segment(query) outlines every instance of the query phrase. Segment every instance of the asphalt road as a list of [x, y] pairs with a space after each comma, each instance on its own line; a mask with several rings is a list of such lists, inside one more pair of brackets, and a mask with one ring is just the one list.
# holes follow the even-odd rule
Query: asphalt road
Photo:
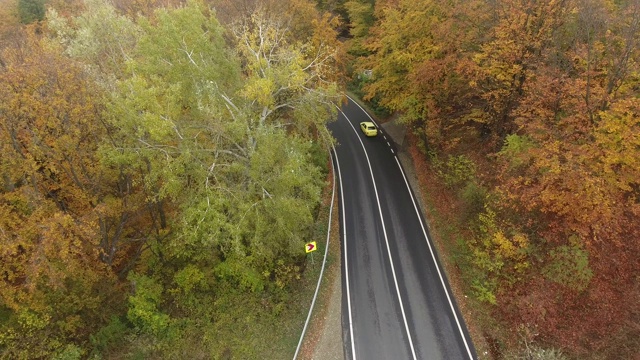
[[340, 184], [341, 234], [343, 245], [343, 338], [345, 358], [353, 360], [398, 359], [476, 359], [475, 351], [453, 297], [429, 239], [426, 227], [395, 153], [391, 138], [381, 131], [377, 137], [366, 138], [359, 128], [359, 122], [371, 120], [360, 107], [351, 101], [341, 109], [337, 122], [331, 123], [329, 127], [337, 141], [334, 158]]

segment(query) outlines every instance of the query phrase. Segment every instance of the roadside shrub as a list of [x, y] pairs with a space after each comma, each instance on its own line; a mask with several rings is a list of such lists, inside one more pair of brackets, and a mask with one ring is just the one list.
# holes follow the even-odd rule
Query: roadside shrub
[[486, 201], [488, 194], [488, 190], [474, 181], [468, 181], [460, 193], [462, 199], [465, 205], [463, 209], [462, 218], [464, 222], [469, 223], [475, 218], [477, 219], [478, 215], [485, 209]]
[[549, 254], [552, 261], [544, 267], [542, 271], [545, 277], [550, 280], [571, 288], [577, 291], [583, 291], [588, 285], [593, 275], [593, 273], [589, 266], [588, 252], [582, 248], [579, 241], [576, 237], [571, 237], [569, 245], [563, 245], [551, 250]]
[[473, 240], [468, 243], [472, 253], [473, 272], [477, 275], [472, 284], [474, 295], [478, 300], [496, 305], [495, 296], [499, 291], [509, 287], [525, 278], [525, 273], [530, 266], [529, 254], [531, 246], [528, 236], [507, 223], [502, 222], [494, 210], [487, 206], [483, 212], [478, 216], [479, 227]]
[[95, 334], [90, 336], [90, 343], [92, 344], [94, 351], [100, 353], [104, 351], [112, 344], [118, 344], [124, 337], [127, 332], [127, 326], [119, 317], [113, 316], [108, 324], [102, 328]]
[[449, 155], [445, 162], [433, 151], [428, 154], [431, 162], [438, 176], [448, 188], [454, 188], [462, 186], [464, 184], [475, 181], [476, 167], [475, 163], [468, 157], [464, 155], [457, 155], [459, 156]]
[[536, 326], [532, 327], [522, 324], [517, 326], [517, 331], [520, 338], [520, 350], [514, 350], [503, 357], [507, 360], [569, 360], [560, 350], [553, 348], [545, 348], [535, 343], [535, 339], [538, 335]]

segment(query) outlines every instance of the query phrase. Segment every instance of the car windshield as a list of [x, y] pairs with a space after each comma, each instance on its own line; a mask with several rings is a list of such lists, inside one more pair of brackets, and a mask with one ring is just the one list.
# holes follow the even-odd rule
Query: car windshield
[[375, 126], [372, 126], [370, 125], [366, 127], [368, 128], [366, 129], [371, 130], [375, 130]]

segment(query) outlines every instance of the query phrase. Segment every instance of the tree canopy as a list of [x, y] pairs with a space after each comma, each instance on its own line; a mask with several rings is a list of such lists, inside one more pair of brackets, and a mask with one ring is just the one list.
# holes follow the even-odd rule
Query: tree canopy
[[[372, 69], [372, 76], [364, 85], [365, 96], [398, 113], [410, 125], [440, 178], [476, 213], [465, 215], [471, 229], [461, 246], [469, 291], [479, 300], [494, 305], [493, 314], [510, 328], [525, 326], [536, 329], [539, 340], [566, 349], [580, 358], [593, 353], [624, 357], [619, 349], [638, 344], [628, 340], [637, 335], [637, 322], [627, 320], [637, 316], [637, 286], [633, 285], [638, 275], [638, 220], [637, 148], [638, 109], [639, 5], [637, 1], [562, 1], [441, 2], [377, 1], [374, 9], [375, 22], [364, 32], [358, 25], [356, 34], [367, 51], [358, 58], [358, 70]], [[602, 339], [615, 332], [616, 341], [584, 341], [594, 337]]]
[[[209, 331], [204, 323], [225, 312], [212, 304], [230, 302], [232, 297], [282, 299], [304, 270], [303, 244], [312, 237], [326, 172], [326, 156], [331, 140], [324, 125], [335, 116], [341, 58], [333, 20], [306, 1], [292, 0], [285, 18], [258, 7], [223, 26], [218, 20], [214, 9], [197, 0], [173, 7], [142, 3], [121, 9], [103, 0], [86, 0], [84, 10], [72, 15], [49, 8], [43, 28], [25, 28], [22, 40], [3, 47], [0, 59], [0, 134], [2, 187], [0, 193], [0, 293], [0, 356], [16, 358], [63, 356], [74, 358], [110, 351], [108, 342], [127, 330], [134, 336], [153, 336], [160, 345], [145, 350], [148, 356], [168, 356], [175, 348], [177, 331]], [[233, 338], [206, 344], [211, 354], [225, 352]]]

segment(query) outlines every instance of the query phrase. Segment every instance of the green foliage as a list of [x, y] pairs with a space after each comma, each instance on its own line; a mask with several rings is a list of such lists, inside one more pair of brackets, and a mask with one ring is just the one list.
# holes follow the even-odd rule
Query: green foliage
[[186, 293], [190, 293], [191, 291], [200, 289], [204, 286], [206, 286], [205, 275], [199, 268], [193, 265], [187, 265], [186, 267], [179, 271], [174, 275], [174, 280], [176, 284], [182, 291]]
[[[251, 105], [249, 109], [252, 113], [250, 127], [261, 132], [266, 125], [291, 128], [300, 136], [310, 136], [325, 131], [324, 124], [337, 113], [334, 104], [339, 101], [340, 97], [333, 69], [336, 70], [339, 43], [336, 42], [336, 34], [328, 17], [316, 18], [312, 23], [311, 33], [292, 34], [292, 30], [279, 18], [266, 12], [258, 10], [232, 28], [238, 52], [247, 75], [240, 93]], [[308, 91], [311, 85], [314, 91]]]
[[472, 287], [478, 300], [496, 304], [496, 296], [499, 292], [512, 286], [523, 279], [524, 272], [530, 267], [529, 257], [530, 245], [528, 237], [522, 233], [508, 228], [506, 224], [500, 221], [495, 212], [486, 205], [484, 213], [479, 214], [479, 228], [475, 239], [468, 244], [473, 256], [472, 260], [473, 266]]
[[3, 304], [0, 304], [0, 326], [9, 321], [10, 318], [12, 313], [11, 309], [7, 307]]
[[321, 174], [329, 174], [330, 161], [327, 157], [326, 147], [318, 141], [312, 141], [309, 151], [309, 161], [318, 168]]
[[128, 279], [132, 284], [134, 292], [128, 299], [129, 308], [127, 312], [127, 318], [136, 328], [145, 333], [156, 335], [161, 335], [166, 331], [170, 323], [170, 317], [159, 309], [163, 298], [163, 289], [162, 285], [152, 278], [147, 276], [134, 273], [130, 273]]
[[59, 352], [53, 356], [52, 360], [80, 360], [85, 353], [83, 349], [78, 346], [74, 344], [68, 344]]
[[65, 46], [65, 53], [72, 57], [83, 61], [88, 71], [102, 87], [112, 90], [116, 79], [122, 78], [126, 73], [126, 61], [131, 59], [138, 40], [143, 33], [141, 28], [130, 19], [119, 13], [110, 2], [102, 0], [87, 0], [83, 2], [86, 10], [76, 18], [68, 19], [58, 14], [55, 8], [50, 8], [47, 13], [47, 22], [48, 28], [54, 35], [56, 41]]
[[99, 354], [106, 350], [110, 345], [120, 343], [124, 339], [128, 329], [126, 324], [117, 316], [112, 316], [109, 323], [90, 336], [90, 342], [93, 348], [94, 352]]
[[526, 136], [522, 136], [515, 134], [511, 134], [506, 136], [503, 147], [497, 155], [504, 157], [511, 167], [515, 169], [527, 164], [531, 160], [531, 155], [528, 151], [536, 145]]
[[460, 155], [456, 156], [452, 155], [448, 155], [446, 161], [442, 161], [433, 151], [430, 155], [431, 161], [438, 175], [449, 188], [459, 187], [475, 180], [476, 166], [474, 162], [467, 155]]
[[21, 23], [25, 24], [29, 24], [36, 21], [42, 21], [44, 18], [46, 9], [45, 8], [45, 0], [18, 0], [18, 12]]
[[215, 269], [215, 273], [218, 279], [221, 281], [227, 282], [236, 286], [245, 291], [260, 292], [265, 289], [265, 276], [254, 269], [246, 266], [251, 260], [250, 258], [237, 259], [229, 258], [227, 260], [219, 264]]
[[349, 0], [344, 3], [344, 7], [348, 15], [350, 27], [349, 32], [352, 38], [349, 43], [349, 52], [356, 56], [363, 56], [369, 53], [364, 46], [363, 42], [369, 32], [369, 30], [374, 23], [374, 6], [375, 4], [367, 0]]
[[574, 235], [569, 245], [562, 245], [551, 250], [549, 254], [550, 258], [550, 262], [543, 268], [542, 272], [547, 279], [569, 287], [577, 291], [582, 291], [586, 289], [593, 275], [593, 271], [589, 267], [589, 256]]
[[351, 26], [350, 33], [353, 37], [360, 38], [364, 38], [368, 33], [369, 28], [374, 24], [375, 17], [374, 16], [374, 3], [368, 0], [348, 0], [344, 5], [349, 15], [349, 21]]
[[485, 280], [477, 279], [471, 282], [471, 286], [472, 292], [475, 298], [480, 301], [493, 305], [497, 304], [496, 298], [497, 286], [495, 281], [491, 281]]
[[18, 358], [41, 357], [51, 356], [60, 345], [59, 336], [55, 336], [48, 338], [43, 334], [47, 328], [51, 325], [51, 317], [48, 313], [32, 311], [28, 309], [24, 309], [16, 312], [13, 312], [9, 320], [0, 330], [0, 351], [3, 358]]
[[288, 263], [281, 259], [277, 259], [274, 271], [275, 285], [277, 289], [283, 290], [286, 286], [290, 284], [295, 280], [299, 280], [301, 276], [300, 273], [300, 267], [296, 265]]
[[171, 295], [176, 305], [188, 314], [196, 314], [201, 311], [203, 306], [207, 306], [203, 301], [209, 296], [213, 287], [214, 277], [212, 271], [203, 271], [205, 267], [199, 267], [192, 264], [188, 264], [183, 268], [175, 272], [173, 280], [175, 286], [168, 291]]
[[485, 208], [490, 191], [475, 181], [468, 181], [464, 187], [460, 192], [460, 197], [464, 203], [463, 217], [466, 222], [470, 222], [480, 214]]

